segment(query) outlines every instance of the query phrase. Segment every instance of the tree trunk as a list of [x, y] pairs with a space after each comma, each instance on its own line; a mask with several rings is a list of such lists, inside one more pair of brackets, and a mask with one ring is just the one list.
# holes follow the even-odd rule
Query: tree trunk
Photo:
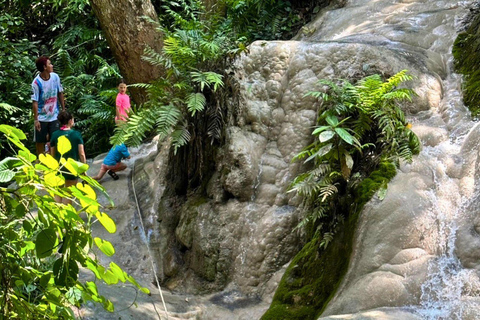
[[[149, 46], [159, 53], [163, 45], [163, 37], [161, 33], [155, 29], [155, 25], [145, 20], [144, 17], [148, 17], [156, 21], [157, 17], [156, 13], [151, 1], [139, 0], [92, 0], [91, 4], [104, 32], [106, 38], [121, 72], [122, 75], [128, 84], [139, 83], [148, 83], [161, 75], [162, 70], [141, 59], [144, 54], [144, 49]], [[137, 88], [130, 88], [132, 98], [136, 104], [145, 103], [147, 99], [145, 91]]]

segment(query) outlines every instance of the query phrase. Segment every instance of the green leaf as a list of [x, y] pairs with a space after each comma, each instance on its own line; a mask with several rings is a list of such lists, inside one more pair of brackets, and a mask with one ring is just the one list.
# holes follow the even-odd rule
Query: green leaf
[[112, 261], [109, 265], [112, 272], [117, 276], [120, 281], [125, 282], [126, 280], [125, 272], [116, 264], [113, 262]]
[[323, 131], [319, 136], [319, 140], [322, 144], [323, 143], [329, 140], [334, 137], [335, 133], [333, 131], [329, 130], [327, 131]]
[[94, 241], [97, 246], [102, 252], [108, 256], [112, 256], [115, 252], [115, 250], [111, 243], [109, 241], [101, 239], [95, 236]]
[[82, 291], [76, 287], [71, 287], [67, 292], [65, 296], [68, 301], [73, 305], [77, 305], [78, 303], [82, 301]]
[[114, 221], [105, 213], [97, 212], [96, 215], [97, 218], [107, 231], [111, 233], [115, 233], [116, 231], [116, 226]]
[[3, 124], [1, 125], [0, 126], [0, 132], [2, 132], [8, 137], [13, 139], [17, 141], [26, 139], [26, 135], [24, 134], [22, 130], [19, 129], [8, 125]]
[[316, 152], [304, 161], [306, 162], [310, 161], [315, 158], [320, 158], [324, 156], [332, 149], [333, 145], [334, 144], [329, 143], [321, 148]]
[[16, 158], [11, 157], [7, 157], [0, 162], [0, 183], [4, 183], [8, 182], [12, 180], [16, 173], [12, 168], [16, 166], [21, 165], [21, 162]]
[[45, 229], [40, 232], [37, 236], [35, 241], [35, 245], [36, 253], [38, 258], [44, 258], [51, 255], [54, 247], [58, 244], [58, 240], [56, 236], [56, 234], [54, 230], [49, 228], [50, 229]]
[[98, 266], [98, 270], [101, 278], [102, 279], [109, 285], [118, 283], [118, 278], [111, 270], [107, 270], [102, 266]]
[[97, 287], [95, 283], [90, 281], [87, 281], [85, 284], [85, 285], [88, 290], [92, 295], [96, 295], [96, 296], [98, 295], [98, 291]]
[[65, 179], [63, 176], [59, 175], [58, 176], [56, 172], [50, 172], [52, 173], [45, 174], [44, 179], [46, 185], [52, 187], [59, 187], [64, 185], [65, 183]]
[[331, 126], [335, 126], [338, 125], [339, 122], [337, 117], [333, 115], [329, 114], [328, 114], [326, 118], [327, 123]]
[[312, 133], [312, 135], [315, 135], [321, 132], [330, 128], [332, 127], [330, 126], [319, 126], [321, 127], [317, 127]]
[[103, 305], [104, 309], [110, 312], [114, 312], [114, 307], [113, 303], [109, 300], [106, 300]]
[[354, 140], [352, 135], [348, 133], [345, 129], [341, 128], [335, 128], [335, 132], [341, 137], [341, 139], [351, 145], [352, 145]]
[[24, 245], [21, 249], [19, 253], [20, 257], [23, 257], [25, 254], [27, 252], [35, 249], [35, 243], [31, 241], [25, 241]]
[[197, 111], [199, 112], [203, 111], [206, 104], [206, 100], [205, 96], [201, 93], [191, 93], [187, 98], [187, 107], [192, 116], [194, 116]]
[[150, 294], [150, 290], [149, 289], [145, 287], [141, 287], [140, 290], [146, 294]]

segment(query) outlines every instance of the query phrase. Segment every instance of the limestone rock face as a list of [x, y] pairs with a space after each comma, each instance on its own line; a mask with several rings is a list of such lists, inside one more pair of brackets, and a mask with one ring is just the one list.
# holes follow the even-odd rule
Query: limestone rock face
[[[467, 303], [477, 304], [479, 288], [475, 275], [479, 269], [480, 223], [476, 201], [466, 202], [467, 198], [478, 199], [476, 180], [478, 129], [467, 135], [472, 126], [468, 113], [461, 101], [459, 77], [451, 73], [451, 47], [462, 18], [473, 1], [439, 0], [378, 1], [352, 0], [343, 9], [325, 10], [308, 28], [314, 32], [298, 35], [295, 41], [258, 41], [249, 46], [249, 52], [237, 61], [235, 71], [242, 102], [226, 129], [226, 141], [215, 160], [216, 170], [209, 178], [206, 197], [172, 197], [168, 189], [168, 150], [162, 151], [153, 159], [139, 163], [134, 179], [140, 194], [143, 216], [157, 256], [159, 273], [169, 288], [194, 293], [234, 290], [242, 297], [268, 300], [272, 293], [272, 276], [290, 260], [301, 246], [299, 233], [292, 231], [303, 215], [298, 197], [287, 191], [292, 179], [305, 168], [290, 159], [312, 141], [311, 132], [316, 120], [318, 101], [304, 94], [319, 89], [318, 79], [348, 79], [352, 81], [373, 73], [389, 76], [407, 68], [415, 78], [411, 85], [417, 94], [413, 101], [403, 106], [415, 131], [422, 140], [423, 150], [412, 164], [402, 164], [399, 174], [390, 184], [385, 200], [373, 199], [361, 214], [349, 270], [322, 316], [326, 319], [420, 319], [427, 308], [441, 304], [438, 308], [448, 316], [457, 311], [467, 319], [476, 319]], [[449, 303], [431, 292], [441, 292], [434, 280], [455, 269], [465, 271], [465, 278], [473, 281], [461, 281], [445, 290], [459, 286], [458, 303]]]

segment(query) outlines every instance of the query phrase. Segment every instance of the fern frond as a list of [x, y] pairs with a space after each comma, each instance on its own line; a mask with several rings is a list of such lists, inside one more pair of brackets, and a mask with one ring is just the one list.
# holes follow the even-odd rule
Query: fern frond
[[172, 145], [174, 148], [174, 154], [176, 154], [177, 150], [181, 147], [187, 144], [190, 140], [191, 135], [187, 128], [184, 124], [184, 126], [179, 127], [174, 130], [171, 135], [172, 141]]
[[186, 98], [187, 108], [188, 110], [191, 114], [191, 116], [194, 116], [197, 111], [200, 112], [204, 110], [206, 104], [206, 100], [205, 96], [201, 93], [192, 93]]

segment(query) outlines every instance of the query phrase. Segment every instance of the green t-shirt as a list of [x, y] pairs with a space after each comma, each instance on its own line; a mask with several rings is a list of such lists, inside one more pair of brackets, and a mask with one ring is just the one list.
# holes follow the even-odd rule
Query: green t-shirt
[[[53, 133], [50, 142], [51, 147], [56, 147], [58, 140], [60, 136], [66, 136], [70, 142], [72, 146], [71, 150], [62, 156], [67, 159], [71, 158], [79, 162], [79, 157], [78, 146], [84, 144], [83, 139], [80, 132], [70, 129], [72, 130], [58, 130]], [[55, 159], [59, 160], [61, 156], [57, 148], [56, 150]]]

